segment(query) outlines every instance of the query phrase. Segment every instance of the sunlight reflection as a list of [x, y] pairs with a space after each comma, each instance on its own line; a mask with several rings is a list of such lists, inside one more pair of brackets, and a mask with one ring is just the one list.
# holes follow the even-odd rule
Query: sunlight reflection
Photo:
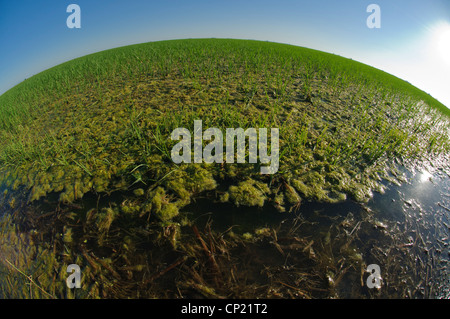
[[421, 183], [423, 183], [429, 181], [432, 176], [433, 175], [428, 172], [428, 171], [424, 171], [419, 174], [421, 174], [419, 178]]

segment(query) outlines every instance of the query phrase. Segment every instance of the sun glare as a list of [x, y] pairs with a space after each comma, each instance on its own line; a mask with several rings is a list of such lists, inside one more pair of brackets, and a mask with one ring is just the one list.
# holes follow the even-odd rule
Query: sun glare
[[438, 29], [437, 34], [437, 48], [439, 55], [449, 67], [450, 65], [450, 24], [446, 23], [441, 25]]
[[420, 182], [423, 183], [429, 181], [432, 176], [432, 173], [431, 175], [428, 171], [425, 171], [421, 172], [421, 174], [419, 178], [420, 178]]

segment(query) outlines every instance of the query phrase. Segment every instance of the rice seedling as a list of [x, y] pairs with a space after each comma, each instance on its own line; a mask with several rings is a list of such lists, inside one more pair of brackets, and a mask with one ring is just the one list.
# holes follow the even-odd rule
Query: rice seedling
[[[253, 209], [295, 212], [307, 202], [338, 203], [349, 197], [361, 203], [367, 202], [373, 190], [381, 189], [381, 179], [390, 180], [395, 161], [426, 160], [449, 156], [449, 110], [430, 96], [393, 76], [360, 63], [322, 52], [283, 44], [238, 40], [197, 39], [154, 42], [104, 51], [67, 62], [32, 77], [0, 96], [0, 203], [19, 225], [28, 216], [35, 223], [33, 228], [11, 229], [5, 221], [3, 237], [27, 234], [37, 228], [44, 238], [35, 241], [42, 247], [52, 247], [68, 257], [59, 259], [47, 252], [41, 259], [54, 258], [59, 270], [71, 256], [90, 269], [85, 278], [91, 284], [81, 297], [115, 297], [138, 291], [148, 297], [185, 296], [194, 291], [208, 297], [228, 295], [239, 297], [295, 297], [335, 296], [346, 277], [356, 277], [364, 263], [356, 249], [364, 249], [356, 236], [374, 225], [366, 218], [356, 222], [345, 221], [353, 226], [349, 233], [330, 218], [318, 229], [299, 227], [285, 229], [290, 223], [270, 226], [272, 230], [263, 232]], [[280, 168], [274, 176], [260, 175], [258, 164], [174, 164], [171, 160], [171, 132], [178, 127], [190, 128], [198, 118], [208, 127], [217, 127], [223, 132], [228, 128], [280, 128]], [[240, 208], [240, 215], [249, 217], [246, 232], [218, 231], [209, 223], [195, 231], [185, 209], [202, 198], [207, 198], [209, 207], [231, 211]], [[252, 257], [252, 250], [262, 252], [267, 249], [281, 258], [246, 268], [229, 260]], [[43, 290], [38, 289], [29, 297], [42, 296], [43, 291], [58, 297], [71, 297], [53, 278], [44, 284], [36, 282]], [[6, 296], [19, 279], [13, 276], [15, 283], [8, 281], [0, 292]], [[54, 219], [55, 227], [52, 231], [45, 226], [46, 214]], [[307, 263], [311, 268], [286, 267], [290, 257], [293, 264]], [[17, 269], [35, 271], [26, 259]], [[310, 239], [301, 230], [313, 236], [325, 231], [325, 237]], [[247, 281], [256, 272], [268, 276]], [[292, 223], [309, 225], [311, 220], [297, 220]], [[12, 253], [2, 246], [0, 252]], [[30, 211], [23, 210], [28, 201]], [[287, 282], [291, 274], [296, 281]], [[170, 288], [165, 290], [163, 279]]]

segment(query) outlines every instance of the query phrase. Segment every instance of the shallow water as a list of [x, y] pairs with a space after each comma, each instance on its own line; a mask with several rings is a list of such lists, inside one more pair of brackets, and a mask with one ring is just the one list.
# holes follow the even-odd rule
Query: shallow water
[[450, 271], [448, 267], [450, 254], [449, 246], [450, 242], [450, 176], [441, 169], [431, 173], [426, 169], [419, 169], [414, 172], [403, 170], [409, 181], [399, 186], [390, 184], [387, 188], [385, 194], [376, 193], [368, 205], [381, 218], [392, 221], [396, 221], [408, 239], [415, 240], [418, 236], [423, 245], [423, 252], [419, 258], [428, 258], [430, 264], [438, 269], [434, 281], [439, 290], [435, 292], [434, 298], [450, 298]]
[[[325, 237], [331, 232], [335, 237], [336, 246], [331, 249], [334, 265], [323, 266], [319, 261], [308, 271], [313, 271], [314, 267], [323, 272], [336, 267], [345, 268], [343, 260], [352, 258], [352, 254], [342, 250], [337, 239], [342, 237], [345, 231], [352, 248], [363, 257], [364, 267], [371, 263], [379, 264], [384, 287], [377, 291], [368, 289], [366, 282], [368, 274], [360, 275], [356, 264], [348, 264], [348, 268], [338, 276], [338, 270], [334, 269], [334, 275], [339, 278], [339, 284], [335, 288], [335, 296], [341, 298], [363, 298], [367, 297], [396, 298], [450, 298], [449, 252], [450, 234], [450, 177], [444, 172], [438, 170], [432, 174], [425, 170], [410, 172], [400, 167], [408, 181], [400, 185], [385, 183], [385, 193], [375, 193], [372, 199], [366, 204], [360, 204], [350, 200], [333, 204], [328, 203], [304, 202], [297, 211], [280, 213], [267, 205], [263, 208], [234, 207], [230, 204], [217, 204], [212, 206], [210, 200], [200, 199], [183, 209], [200, 225], [211, 221], [215, 230], [223, 232], [230, 229], [239, 234], [252, 234], [255, 229], [267, 227], [277, 229], [279, 236], [295, 236], [313, 240], [316, 253], [325, 256]], [[261, 264], [301, 266], [297, 264], [306, 260], [294, 258], [295, 251], [289, 251], [287, 256], [278, 254], [262, 244], [253, 246], [258, 252], [259, 264], [252, 264], [252, 272], [261, 272]], [[293, 231], [292, 225], [300, 218], [305, 225]], [[402, 282], [414, 288], [402, 288]]]
[[[449, 252], [450, 236], [450, 176], [443, 170], [417, 170], [410, 172], [399, 167], [407, 181], [400, 185], [384, 182], [385, 193], [375, 193], [369, 203], [361, 204], [349, 199], [338, 203], [321, 203], [304, 201], [290, 212], [279, 212], [270, 203], [262, 207], [237, 207], [230, 203], [214, 203], [211, 198], [201, 197], [182, 209], [182, 216], [188, 216], [189, 220], [198, 227], [201, 236], [208, 241], [208, 249], [214, 250], [213, 242], [219, 242], [216, 253], [217, 265], [224, 277], [231, 272], [233, 279], [222, 291], [216, 286], [218, 293], [235, 297], [331, 298], [450, 298]], [[171, 249], [170, 245], [159, 246], [155, 236], [146, 235], [147, 231], [157, 231], [159, 226], [151, 226], [136, 235], [136, 251], [123, 255], [129, 265], [148, 263], [144, 271], [138, 271], [132, 275], [139, 290], [147, 288], [142, 284], [146, 270], [155, 279], [155, 268], [158, 280], [150, 285], [156, 287], [152, 296], [169, 297], [180, 296], [176, 290], [190, 279], [185, 275], [193, 269], [204, 283], [214, 287], [214, 280], [207, 278], [212, 269], [203, 249], [199, 246], [190, 226], [182, 226], [179, 241], [189, 249], [197, 249], [194, 255], [179, 249]], [[122, 259], [121, 247], [126, 237], [119, 230], [124, 229], [125, 235], [130, 233], [125, 218], [110, 234], [112, 239], [105, 248], [97, 243], [92, 233], [85, 233], [81, 225], [73, 225], [73, 256], [86, 256], [77, 249], [83, 247], [98, 257], [105, 258]], [[119, 204], [131, 194], [116, 192], [110, 196], [98, 197], [92, 194], [85, 197], [69, 210], [77, 213], [81, 221], [85, 220], [87, 210], [97, 207], [107, 207], [114, 203]], [[370, 264], [379, 264], [382, 281], [381, 289], [368, 288], [367, 281], [369, 274], [365, 271]], [[38, 208], [43, 211], [54, 211], [58, 196], [53, 194], [40, 202]], [[198, 291], [193, 295], [191, 286], [181, 291], [183, 297], [199, 297]], [[45, 221], [54, 221], [56, 228], [64, 226], [50, 214]], [[160, 276], [159, 270], [172, 269]], [[252, 287], [256, 287], [257, 294], [253, 295]], [[107, 272], [104, 279], [113, 278]], [[173, 291], [174, 295], [166, 293], [162, 291]]]

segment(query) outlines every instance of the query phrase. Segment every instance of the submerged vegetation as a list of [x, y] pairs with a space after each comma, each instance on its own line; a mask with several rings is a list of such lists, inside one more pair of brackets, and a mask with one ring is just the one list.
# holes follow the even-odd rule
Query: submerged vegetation
[[[397, 183], [404, 178], [395, 165], [414, 161], [429, 161], [437, 166], [448, 168], [450, 126], [448, 109], [428, 95], [404, 81], [360, 63], [322, 52], [281, 44], [236, 40], [201, 39], [154, 42], [104, 51], [67, 62], [32, 77], [0, 96], [0, 182], [1, 226], [0, 271], [9, 275], [0, 279], [0, 296], [23, 297], [209, 297], [338, 297], [346, 294], [336, 289], [344, 276], [353, 276], [363, 283], [365, 261], [356, 242], [361, 234], [383, 236], [387, 231], [364, 209], [358, 221], [351, 216], [336, 216], [320, 222], [321, 240], [317, 242], [317, 231], [306, 227], [315, 221], [294, 214], [304, 205], [313, 201], [330, 205], [348, 202], [367, 203], [375, 192], [383, 192], [387, 181]], [[275, 175], [261, 175], [258, 164], [173, 164], [169, 153], [176, 142], [170, 139], [170, 133], [177, 127], [191, 128], [198, 118], [208, 127], [227, 128], [280, 128], [280, 169]], [[235, 233], [232, 227], [218, 231], [213, 220], [198, 226], [189, 210], [202, 198], [206, 198], [212, 211], [223, 207], [259, 218], [258, 210], [268, 210], [290, 220], [287, 224], [258, 225], [250, 220], [245, 231]], [[71, 262], [83, 266], [83, 280], [89, 288], [71, 291], [65, 287], [65, 269]], [[279, 261], [258, 260], [257, 252], [266, 249], [279, 253]], [[391, 283], [398, 297], [406, 296], [399, 284]], [[376, 292], [359, 292], [349, 296], [376, 296]]]

